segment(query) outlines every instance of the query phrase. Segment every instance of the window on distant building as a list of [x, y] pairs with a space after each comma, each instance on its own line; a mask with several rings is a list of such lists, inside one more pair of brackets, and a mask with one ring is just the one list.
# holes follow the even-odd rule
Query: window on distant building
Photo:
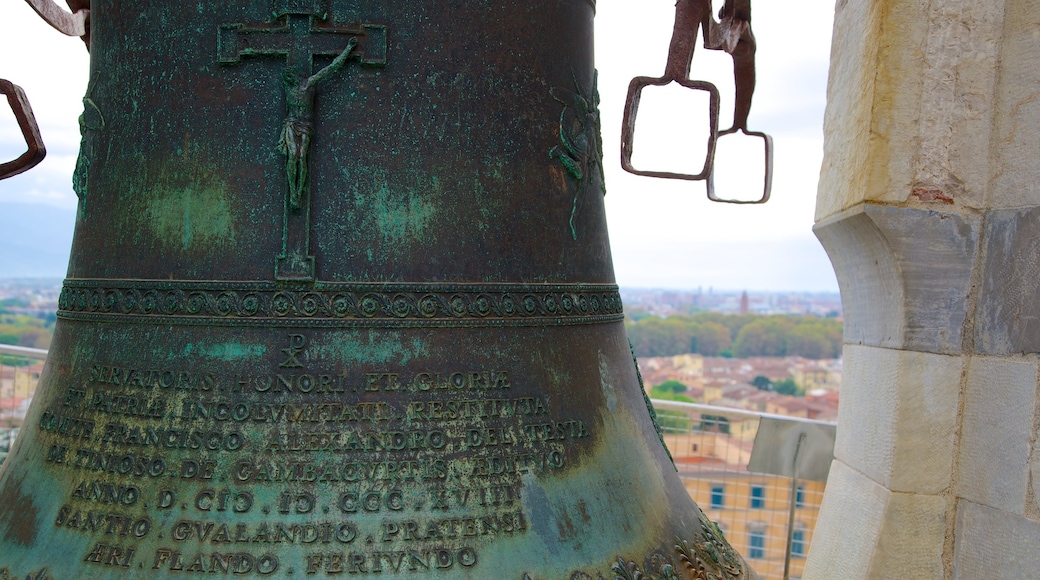
[[750, 490], [750, 509], [765, 509], [765, 487], [762, 485], [751, 485]]
[[711, 508], [721, 508], [725, 506], [725, 487], [721, 484], [714, 484], [711, 488], [711, 499], [710, 504]]
[[760, 525], [749, 526], [749, 544], [748, 557], [751, 559], [763, 559], [765, 556], [765, 539], [766, 541], [765, 527]]
[[798, 523], [792, 533], [791, 553], [792, 557], [805, 557], [807, 547], [806, 540], [806, 532], [804, 524]]
[[805, 507], [805, 489], [803, 485], [798, 485], [796, 492], [796, 507], [800, 508]]

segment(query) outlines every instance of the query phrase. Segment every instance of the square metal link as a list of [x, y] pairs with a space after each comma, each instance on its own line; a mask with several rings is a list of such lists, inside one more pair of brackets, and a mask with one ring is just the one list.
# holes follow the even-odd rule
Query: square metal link
[[[741, 132], [750, 137], [758, 137], [763, 139], [765, 158], [764, 186], [762, 195], [760, 198], [752, 200], [744, 200], [721, 198], [716, 195], [714, 184], [714, 163], [712, 166], [707, 179], [707, 192], [708, 198], [712, 201], [737, 204], [759, 204], [766, 203], [770, 197], [772, 181], [773, 163], [773, 142], [771, 136], [762, 132], [754, 131], [742, 131]], [[718, 135], [719, 139], [727, 135], [736, 133], [736, 131], [725, 131]]]
[[698, 174], [691, 174], [674, 172], [641, 170], [634, 167], [631, 161], [634, 149], [635, 124], [642, 91], [646, 86], [664, 86], [674, 81], [666, 78], [636, 77], [630, 83], [626, 101], [622, 132], [622, 165], [625, 170], [631, 173], [645, 176], [696, 181], [706, 179], [711, 174], [718, 132], [720, 101], [720, 94], [716, 86], [710, 82], [681, 79], [673, 79], [677, 84], [692, 90], [708, 91], [709, 95], [709, 134], [704, 164]]

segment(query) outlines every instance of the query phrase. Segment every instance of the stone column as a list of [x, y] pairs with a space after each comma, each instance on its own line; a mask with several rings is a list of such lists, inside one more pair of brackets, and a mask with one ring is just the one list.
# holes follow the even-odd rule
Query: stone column
[[953, 579], [1040, 578], [1040, 445], [1037, 441], [1037, 381], [1040, 346], [1040, 0], [837, 0], [825, 127], [825, 155], [818, 192], [816, 232], [834, 263], [843, 297], [845, 317], [844, 373], [836, 455], [803, 579], [819, 580], [874, 578]]

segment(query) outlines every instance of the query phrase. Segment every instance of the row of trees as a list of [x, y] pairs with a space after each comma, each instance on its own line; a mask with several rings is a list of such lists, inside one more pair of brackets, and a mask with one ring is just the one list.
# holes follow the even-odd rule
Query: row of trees
[[774, 382], [767, 377], [762, 375], [758, 375], [751, 381], [751, 385], [761, 390], [773, 391], [782, 394], [796, 396], [805, 396], [805, 389], [801, 387], [790, 377]]
[[53, 331], [54, 321], [52, 316], [48, 321], [36, 317], [13, 313], [8, 308], [23, 305], [13, 300], [1, 300], [0, 305], [0, 344], [4, 344], [45, 349], [49, 347]]
[[707, 356], [729, 356], [741, 358], [753, 356], [800, 356], [811, 359], [836, 358], [841, 355], [842, 339], [842, 324], [839, 320], [809, 316], [773, 315], [729, 315], [713, 312], [702, 312], [688, 316], [652, 317], [626, 321], [626, 329], [638, 356], [670, 356], [687, 353], [697, 353]]

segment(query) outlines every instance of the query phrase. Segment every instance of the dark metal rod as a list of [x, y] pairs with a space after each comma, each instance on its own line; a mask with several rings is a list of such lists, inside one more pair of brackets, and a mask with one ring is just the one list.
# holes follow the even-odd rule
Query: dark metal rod
[[797, 493], [799, 478], [799, 457], [802, 446], [806, 438], [805, 433], [801, 433], [799, 437], [794, 456], [793, 463], [793, 470], [789, 506], [789, 517], [786, 542], [784, 571], [783, 580], [790, 580], [791, 551], [793, 540], [793, 534], [795, 522], [797, 499]]

